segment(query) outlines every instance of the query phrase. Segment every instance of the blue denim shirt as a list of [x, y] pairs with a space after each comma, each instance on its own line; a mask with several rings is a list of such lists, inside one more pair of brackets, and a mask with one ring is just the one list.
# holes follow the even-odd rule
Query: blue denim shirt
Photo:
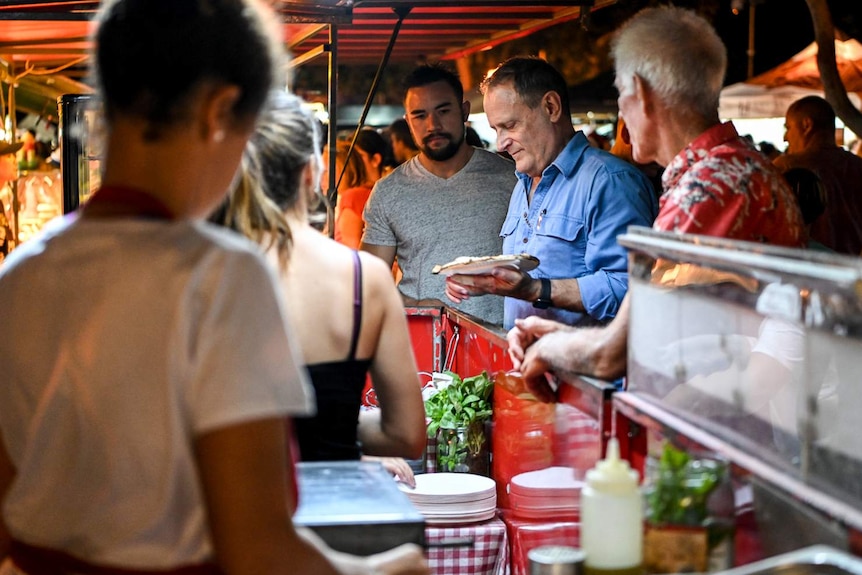
[[540, 259], [540, 266], [529, 274], [534, 277], [556, 279], [577, 278], [586, 314], [554, 308], [543, 310], [532, 307], [532, 302], [509, 298], [505, 299], [504, 328], [512, 328], [515, 319], [535, 315], [550, 318], [571, 325], [605, 322], [614, 317], [627, 291], [627, 252], [617, 242], [617, 236], [625, 232], [630, 225], [651, 226], [658, 212], [658, 202], [650, 182], [640, 170], [624, 160], [591, 146], [582, 132], [577, 132], [557, 158], [544, 170], [531, 204], [526, 203], [532, 178], [516, 171], [518, 178], [501, 232], [504, 254], [528, 253]]

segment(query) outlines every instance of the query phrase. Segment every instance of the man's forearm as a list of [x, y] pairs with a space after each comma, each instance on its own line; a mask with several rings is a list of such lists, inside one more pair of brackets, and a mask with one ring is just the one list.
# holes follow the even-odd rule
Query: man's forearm
[[586, 375], [607, 380], [613, 380], [625, 375], [627, 367], [628, 298], [624, 298], [619, 314], [608, 326], [593, 328], [577, 328], [570, 331], [559, 331], [541, 337], [534, 345], [538, 347], [539, 356], [560, 376]]
[[569, 279], [557, 279], [551, 280], [551, 300], [553, 303], [553, 307], [581, 313], [586, 312], [581, 296], [580, 288], [576, 277]]
[[[552, 307], [582, 313], [585, 311], [577, 278], [569, 279], [550, 279], [551, 289], [550, 299], [552, 303]], [[541, 280], [537, 278], [532, 278], [524, 287], [524, 288], [510, 295], [525, 301], [535, 301], [540, 298], [541, 290]]]

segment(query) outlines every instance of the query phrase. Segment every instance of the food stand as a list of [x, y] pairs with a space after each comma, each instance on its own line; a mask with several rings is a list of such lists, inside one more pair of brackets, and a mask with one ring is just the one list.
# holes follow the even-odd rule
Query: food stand
[[[644, 475], [665, 441], [696, 455], [725, 462], [732, 494], [729, 508], [710, 510], [730, 518], [731, 544], [712, 566], [743, 565], [815, 544], [862, 554], [862, 484], [859, 480], [862, 449], [856, 433], [862, 400], [859, 340], [862, 333], [862, 265], [855, 259], [696, 237], [672, 236], [636, 229], [620, 239], [631, 252], [630, 270], [632, 306], [628, 390], [618, 394], [610, 383], [584, 378], [560, 381], [559, 402], [552, 410], [537, 408], [536, 426], [503, 425], [505, 390], [498, 389], [492, 455], [500, 505], [500, 517], [474, 525], [424, 528], [426, 543], [464, 537], [473, 541], [471, 547], [431, 547], [428, 558], [437, 572], [448, 573], [466, 560], [469, 572], [526, 573], [526, 552], [541, 544], [578, 545], [578, 517], [557, 520], [520, 517], [507, 500], [509, 480], [516, 475], [550, 465], [585, 471], [603, 454], [607, 438], [617, 436], [629, 461]], [[389, 56], [414, 59], [418, 51], [450, 60], [580, 15], [579, 2], [492, 0], [435, 1], [361, 0], [355, 2], [324, 1], [281, 3], [296, 67], [326, 56], [330, 70], [329, 100], [337, 101], [337, 63], [367, 60], [369, 47], [384, 69]], [[414, 351], [420, 372], [428, 375], [448, 369], [467, 376], [485, 371], [493, 375], [510, 371], [504, 332], [447, 306], [406, 308]], [[445, 39], [432, 26], [448, 29], [469, 19], [482, 20], [490, 5], [505, 5], [512, 28], [506, 35], [485, 26], [447, 47], [435, 49], [412, 40]], [[74, 24], [79, 33], [67, 40], [79, 56], [86, 47], [84, 17]], [[9, 34], [31, 27], [24, 11], [5, 22]], [[21, 6], [54, 6], [73, 2], [21, 2]], [[27, 37], [22, 41], [36, 47], [43, 38]], [[361, 119], [375, 98], [376, 80]], [[594, 9], [614, 2], [582, 2]], [[90, 154], [72, 154], [74, 162]]]
[[[760, 565], [814, 556], [845, 561], [846, 568], [829, 567], [828, 573], [852, 572], [862, 548], [862, 488], [860, 483], [862, 451], [857, 435], [862, 389], [858, 386], [862, 372], [862, 263], [856, 258], [696, 236], [682, 236], [635, 228], [619, 239], [630, 251], [630, 296], [632, 300], [627, 391], [615, 392], [611, 384], [583, 378], [562, 382], [553, 422], [552, 463], [584, 470], [602, 454], [607, 437], [617, 436], [625, 456], [645, 479], [644, 490], [649, 494], [663, 446], [672, 445], [697, 462], [714, 462], [720, 478], [706, 506], [707, 520], [697, 525], [672, 526], [670, 540], [676, 546], [675, 561], [690, 561], [681, 550], [702, 535], [705, 572]], [[510, 369], [503, 332], [447, 307], [407, 309], [417, 357], [429, 358], [423, 369], [451, 369], [466, 376], [482, 370], [496, 373]], [[506, 524], [512, 573], [526, 573], [526, 552], [540, 544], [578, 545], [579, 522], [519, 519], [501, 498], [500, 519]], [[492, 476], [501, 484], [512, 476], [505, 468], [505, 443], [494, 437]], [[581, 423], [590, 431], [575, 441]], [[495, 432], [501, 415], [495, 402]]]

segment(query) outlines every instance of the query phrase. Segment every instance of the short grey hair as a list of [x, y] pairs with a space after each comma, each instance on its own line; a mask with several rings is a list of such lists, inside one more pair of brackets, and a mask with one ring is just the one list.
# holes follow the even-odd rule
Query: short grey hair
[[665, 104], [709, 118], [716, 116], [727, 67], [727, 49], [711, 24], [693, 11], [671, 6], [644, 8], [624, 24], [611, 41], [611, 55], [614, 61], [618, 88], [623, 95], [633, 89], [634, 76], [638, 76], [652, 89]]

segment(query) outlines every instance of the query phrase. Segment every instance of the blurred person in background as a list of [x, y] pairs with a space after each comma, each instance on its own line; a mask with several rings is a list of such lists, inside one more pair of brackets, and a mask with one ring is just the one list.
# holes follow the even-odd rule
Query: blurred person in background
[[611, 143], [609, 139], [601, 134], [595, 130], [590, 130], [586, 134], [589, 144], [599, 149], [606, 151], [610, 151], [611, 147]]
[[391, 167], [388, 163], [388, 146], [386, 140], [376, 129], [369, 127], [364, 127], [359, 131], [356, 142], [354, 153], [358, 155], [364, 164], [366, 173], [372, 184], [387, 174], [391, 171]]
[[14, 247], [14, 236], [11, 225], [14, 220], [13, 205], [13, 182], [18, 179], [18, 166], [16, 154], [23, 146], [23, 142], [0, 142], [0, 209], [0, 248], [0, 263], [9, 254]]
[[[405, 116], [420, 153], [377, 182], [365, 210], [366, 227], [362, 242], [362, 249], [378, 256], [391, 266], [397, 257], [403, 275], [398, 285], [406, 305], [442, 305], [440, 298], [444, 291], [445, 277], [431, 273], [435, 265], [444, 264], [462, 256], [492, 256], [501, 254], [502, 242], [499, 233], [505, 217], [508, 200], [515, 182], [512, 163], [491, 152], [468, 145], [465, 140], [466, 124], [470, 111], [460, 79], [454, 72], [440, 65], [425, 65], [417, 68], [405, 79]], [[476, 298], [454, 307], [492, 324], [501, 324], [503, 317], [502, 297]]]
[[786, 113], [784, 139], [788, 145], [786, 153], [776, 158], [773, 163], [783, 172], [793, 168], [806, 168], [816, 173], [822, 182], [827, 194], [825, 213], [812, 223], [810, 231], [811, 238], [839, 253], [854, 255], [862, 254], [862, 158], [838, 146], [836, 140], [836, 116], [829, 102], [818, 96], [807, 96], [792, 103]]
[[[790, 186], [798, 202], [806, 230], [810, 232], [811, 226], [826, 212], [827, 200], [827, 192], [819, 176], [813, 171], [806, 168], [791, 168], [782, 174]], [[809, 233], [807, 247], [814, 250], [830, 252], [834, 251], [812, 238]]]
[[[418, 459], [425, 446], [425, 415], [420, 385], [401, 300], [385, 265], [377, 258], [335, 242], [308, 225], [308, 208], [321, 174], [317, 125], [298, 97], [275, 92], [269, 111], [265, 112], [243, 158], [241, 184], [235, 187], [220, 218], [225, 224], [262, 245], [271, 263], [278, 269], [280, 289], [289, 306], [288, 313], [314, 388], [317, 412], [313, 417], [298, 417], [294, 420], [302, 461], [357, 460], [362, 455], [385, 456], [384, 466], [412, 486], [414, 476], [404, 458]], [[380, 409], [360, 411], [363, 389], [370, 372]]]
[[651, 183], [657, 198], [661, 196], [662, 189], [661, 184], [661, 178], [664, 168], [654, 161], [644, 164], [635, 162], [632, 156], [632, 147], [629, 134], [625, 126], [625, 122], [622, 116], [618, 116], [614, 141], [609, 151], [614, 155], [623, 159], [631, 163], [644, 173]]
[[[354, 249], [359, 248], [364, 227], [362, 214], [375, 181], [367, 171], [367, 167], [357, 152], [358, 148], [354, 148], [354, 152], [347, 156], [350, 146], [349, 142], [340, 140], [336, 144], [336, 178], [340, 178], [334, 214], [334, 240]], [[323, 151], [324, 169], [320, 179], [324, 182], [328, 181], [328, 161], [330, 157], [330, 152], [328, 146]]]
[[297, 500], [286, 425], [289, 417], [313, 409], [311, 390], [294, 356], [295, 345], [272, 269], [252, 242], [202, 221], [223, 200], [271, 86], [283, 84], [282, 40], [275, 15], [263, 3], [246, 0], [115, 0], [103, 2], [96, 17], [95, 47], [96, 81], [108, 128], [102, 187], [76, 212], [56, 220], [12, 253], [0, 270], [0, 296], [16, 305], [0, 307], [0, 323], [16, 336], [0, 347], [5, 393], [0, 405], [0, 574], [9, 575], [52, 573], [96, 573], [252, 575], [300, 573], [427, 573], [419, 547], [404, 546], [382, 555], [358, 558], [333, 551], [310, 532], [292, 525]]
[[[724, 82], [727, 62], [726, 48], [710, 23], [691, 10], [669, 6], [643, 9], [623, 25], [612, 41], [611, 52], [614, 60], [619, 109], [631, 138], [633, 160], [640, 163], [656, 162], [665, 167], [659, 213], [653, 229], [706, 235], [795, 247], [804, 246], [805, 233], [799, 208], [791, 190], [776, 168], [729, 122], [721, 123], [718, 114], [719, 95]], [[517, 322], [507, 336], [511, 358], [537, 397], [550, 402], [555, 398], [544, 374], [550, 370], [559, 374], [584, 374], [611, 380], [626, 374], [630, 299], [627, 295], [615, 319], [603, 328], [575, 328], [534, 316]]]
[[398, 118], [390, 124], [387, 130], [390, 141], [390, 145], [394, 166], [395, 167], [409, 160], [419, 153], [419, 150], [415, 143], [406, 119]]
[[778, 157], [782, 153], [771, 142], [765, 141], [760, 141], [757, 145], [758, 149], [771, 161]]
[[467, 144], [475, 147], [485, 149], [488, 147], [488, 143], [483, 140], [475, 129], [469, 126], [468, 125], [466, 129], [465, 140]]

